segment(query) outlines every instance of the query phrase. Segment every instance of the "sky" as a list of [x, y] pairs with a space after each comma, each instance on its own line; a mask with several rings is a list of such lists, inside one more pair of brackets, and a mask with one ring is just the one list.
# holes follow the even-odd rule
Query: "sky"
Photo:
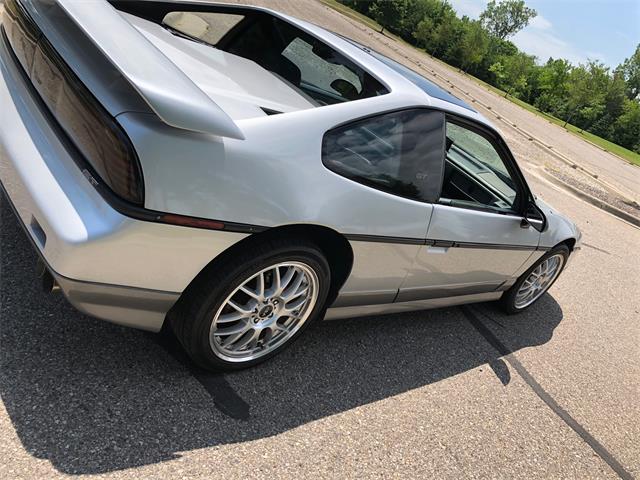
[[[574, 63], [584, 63], [588, 60], [598, 60], [613, 68], [632, 55], [640, 41], [640, 0], [525, 0], [527, 6], [534, 8], [538, 13], [537, 17], [526, 27], [510, 39], [522, 50], [538, 57], [542, 64], [550, 57], [567, 59]], [[460, 16], [466, 15], [475, 19], [485, 8], [487, 0], [448, 0]]]

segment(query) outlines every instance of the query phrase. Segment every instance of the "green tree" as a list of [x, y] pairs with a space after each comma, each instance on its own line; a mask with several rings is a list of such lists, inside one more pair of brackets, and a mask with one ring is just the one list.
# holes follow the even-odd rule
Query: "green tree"
[[617, 70], [623, 77], [625, 81], [627, 95], [629, 99], [640, 99], [640, 43], [631, 57], [627, 59], [619, 66]]
[[444, 15], [438, 27], [437, 37], [438, 41], [436, 53], [440, 53], [441, 58], [452, 65], [460, 68], [459, 49], [459, 42], [464, 30], [463, 21], [454, 14], [452, 15]]
[[407, 12], [408, 4], [408, 0], [395, 0], [391, 1], [385, 0], [375, 0], [369, 8], [369, 13], [372, 18], [384, 28], [396, 33], [401, 31]]
[[499, 60], [491, 65], [488, 69], [492, 76], [493, 81], [492, 83], [497, 86], [503, 86], [506, 78], [506, 75], [504, 66]]
[[526, 6], [524, 0], [503, 0], [498, 3], [494, 0], [490, 0], [486, 8], [480, 15], [480, 21], [489, 33], [503, 40], [513, 35], [529, 24], [529, 21], [537, 16], [537, 11]]
[[489, 39], [488, 35], [478, 21], [469, 21], [464, 24], [464, 32], [460, 41], [459, 48], [459, 53], [460, 65], [465, 72], [479, 65], [488, 51], [489, 43]]
[[626, 84], [620, 72], [616, 71], [608, 80], [606, 90], [604, 97], [603, 114], [598, 118], [587, 128], [593, 133], [604, 138], [611, 138], [614, 134], [614, 124], [617, 118], [621, 116], [623, 112], [625, 103], [627, 101], [626, 92]]
[[505, 96], [512, 95], [520, 98], [524, 98], [528, 96], [530, 85], [528, 79], [532, 77], [535, 66], [535, 57], [519, 52], [516, 55], [500, 57], [499, 61], [490, 67], [496, 79], [498, 87], [506, 91]]
[[640, 154], [640, 103], [636, 100], [631, 100], [627, 99], [623, 107], [623, 113], [616, 121], [614, 127], [613, 141], [618, 144], [630, 149]]
[[604, 110], [605, 98], [609, 80], [609, 69], [599, 62], [595, 61], [591, 61], [586, 65], [580, 65], [573, 68], [569, 76], [567, 87], [568, 99], [567, 98], [568, 110], [568, 114], [566, 118], [565, 125], [573, 120], [574, 124], [582, 128], [590, 126]]
[[511, 42], [507, 40], [503, 40], [491, 35], [488, 35], [489, 45], [482, 61], [475, 69], [475, 75], [476, 75], [483, 80], [491, 83], [495, 81], [495, 76], [490, 69], [492, 65], [499, 63], [501, 58], [503, 57], [515, 55], [518, 51], [517, 47]]
[[423, 19], [428, 18], [433, 19], [434, 17], [431, 12], [432, 4], [439, 6], [440, 2], [439, 0], [408, 0], [406, 14], [401, 29], [398, 33], [404, 39], [409, 42], [411, 42], [415, 39], [414, 34], [417, 30], [418, 25]]
[[417, 25], [413, 35], [417, 45], [433, 55], [438, 41], [438, 29], [434, 20], [429, 17], [424, 17]]
[[605, 107], [607, 114], [613, 118], [616, 118], [622, 114], [623, 110], [627, 85], [622, 75], [618, 72], [615, 71], [609, 82], [605, 96]]
[[456, 17], [452, 10], [446, 11], [435, 17], [426, 17], [418, 24], [413, 36], [416, 43], [427, 51], [432, 55], [441, 57], [446, 56], [446, 53], [456, 46], [461, 33], [460, 28], [461, 20]]
[[537, 88], [538, 90], [534, 104], [538, 108], [558, 116], [563, 117], [566, 112], [566, 106], [568, 94], [568, 86], [567, 84], [571, 70], [571, 65], [567, 60], [550, 58], [545, 65], [539, 67], [538, 82]]

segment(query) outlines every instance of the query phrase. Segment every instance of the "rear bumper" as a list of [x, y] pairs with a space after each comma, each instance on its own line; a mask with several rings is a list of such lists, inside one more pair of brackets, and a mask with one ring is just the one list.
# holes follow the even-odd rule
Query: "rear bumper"
[[163, 324], [167, 313], [178, 299], [180, 295], [176, 293], [112, 285], [99, 284], [74, 280], [53, 273], [54, 278], [70, 303], [81, 312], [122, 325], [156, 332], [160, 330]]
[[194, 277], [214, 258], [246, 235], [237, 233], [213, 231], [161, 224], [132, 219], [114, 210], [99, 194], [82, 172], [55, 127], [41, 110], [5, 42], [0, 36], [0, 164], [0, 181], [18, 217], [37, 250], [71, 302], [82, 311], [118, 323], [151, 330], [159, 330], [167, 311]]
[[92, 316], [125, 326], [157, 332], [161, 329], [167, 313], [180, 297], [179, 293], [169, 292], [76, 280], [64, 276], [55, 271], [48, 263], [29, 228], [25, 225], [4, 188], [0, 182], [0, 202], [7, 200], [32, 245], [41, 258], [47, 269], [69, 302], [78, 310]]

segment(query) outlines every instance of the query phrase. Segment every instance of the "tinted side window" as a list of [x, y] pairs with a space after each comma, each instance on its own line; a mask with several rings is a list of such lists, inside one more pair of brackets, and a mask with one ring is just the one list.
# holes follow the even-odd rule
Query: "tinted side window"
[[446, 124], [447, 148], [445, 174], [442, 194], [442, 198], [446, 200], [453, 200], [456, 205], [463, 206], [481, 206], [508, 211], [514, 208], [517, 195], [517, 187], [505, 163], [497, 149], [488, 138], [473, 130], [448, 120]]
[[358, 121], [332, 130], [326, 133], [323, 140], [322, 153], [323, 162], [327, 168], [345, 177], [368, 186], [404, 197], [429, 202], [435, 201], [439, 198], [444, 162], [444, 113], [422, 109], [416, 109], [390, 113]]

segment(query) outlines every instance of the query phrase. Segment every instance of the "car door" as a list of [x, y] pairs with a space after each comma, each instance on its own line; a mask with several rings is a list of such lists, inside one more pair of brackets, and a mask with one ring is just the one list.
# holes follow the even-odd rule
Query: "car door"
[[[349, 226], [339, 227], [351, 244], [354, 256], [352, 272], [333, 306], [348, 306], [392, 303], [426, 237], [428, 223], [440, 191], [445, 140], [444, 131], [444, 116], [443, 112], [422, 108], [411, 108], [382, 113], [362, 118], [337, 126], [324, 135], [322, 149], [322, 162], [328, 170], [346, 179], [350, 185], [350, 203], [344, 211], [348, 214], [359, 208], [363, 217], [372, 219], [369, 223], [381, 222], [387, 226], [387, 236], [365, 231], [355, 231]], [[364, 199], [373, 195], [382, 199], [375, 207]], [[338, 219], [344, 212], [335, 212], [332, 216]], [[405, 236], [411, 231], [411, 237]]]
[[513, 278], [543, 252], [537, 251], [540, 233], [523, 220], [524, 205], [528, 202], [530, 194], [523, 178], [505, 144], [495, 132], [469, 120], [447, 115], [446, 128], [445, 168], [440, 196], [434, 207], [427, 233], [426, 245], [422, 246], [400, 290], [397, 301], [409, 301], [483, 293], [507, 288]]

